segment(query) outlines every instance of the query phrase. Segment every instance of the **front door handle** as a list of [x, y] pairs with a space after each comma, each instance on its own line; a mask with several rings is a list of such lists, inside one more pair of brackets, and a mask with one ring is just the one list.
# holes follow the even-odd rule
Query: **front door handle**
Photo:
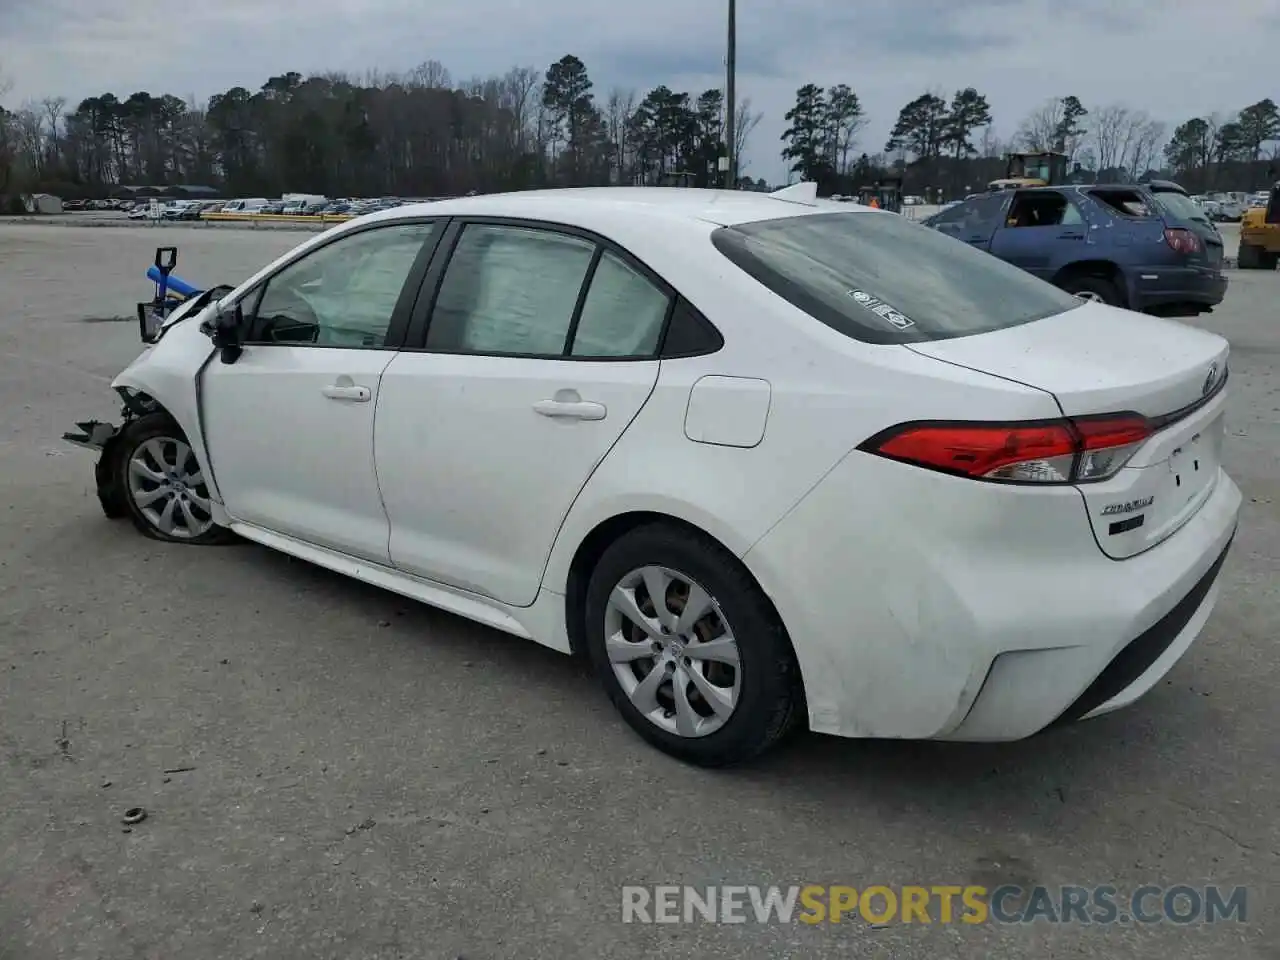
[[597, 402], [578, 400], [544, 399], [534, 403], [533, 409], [537, 414], [554, 419], [569, 419], [589, 421], [604, 420], [608, 411], [605, 406]]
[[371, 391], [368, 387], [345, 383], [337, 383], [323, 388], [322, 392], [325, 397], [336, 400], [343, 400], [353, 402], [368, 402], [371, 398]]
[[1069, 231], [1058, 234], [1058, 238], [1061, 239], [1082, 240], [1085, 236], [1080, 232]]

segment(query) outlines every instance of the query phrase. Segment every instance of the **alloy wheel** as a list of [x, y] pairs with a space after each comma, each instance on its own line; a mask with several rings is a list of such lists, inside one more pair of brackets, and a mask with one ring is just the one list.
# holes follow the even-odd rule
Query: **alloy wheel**
[[691, 578], [667, 567], [648, 565], [629, 572], [612, 589], [605, 610], [605, 646], [615, 677], [635, 708], [656, 726], [679, 737], [698, 738], [716, 732], [729, 720], [737, 706], [741, 690], [739, 645], [715, 598]]
[[153, 437], [138, 445], [128, 463], [128, 479], [129, 495], [140, 513], [162, 534], [177, 539], [193, 539], [205, 534], [214, 526], [209, 493], [199, 465], [190, 447], [185, 441], [170, 437]]

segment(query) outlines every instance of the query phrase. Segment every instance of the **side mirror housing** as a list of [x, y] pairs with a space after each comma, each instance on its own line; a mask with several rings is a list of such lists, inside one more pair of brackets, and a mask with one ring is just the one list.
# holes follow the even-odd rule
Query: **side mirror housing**
[[232, 310], [220, 310], [213, 321], [211, 334], [214, 346], [221, 351], [221, 361], [226, 364], [234, 363], [242, 353], [242, 334], [243, 314], [241, 305], [237, 304]]

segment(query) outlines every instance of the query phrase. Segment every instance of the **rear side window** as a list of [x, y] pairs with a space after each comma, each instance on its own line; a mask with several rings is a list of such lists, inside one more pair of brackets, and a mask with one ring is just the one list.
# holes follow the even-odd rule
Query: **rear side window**
[[767, 288], [825, 324], [854, 339], [874, 343], [906, 343], [930, 341], [989, 332], [1026, 323], [1078, 307], [1079, 299], [974, 247], [891, 213], [853, 212], [794, 217], [720, 228], [711, 237], [720, 252]]
[[1186, 195], [1173, 191], [1154, 191], [1153, 195], [1157, 206], [1166, 214], [1179, 219], [1190, 220], [1207, 220], [1204, 209]]

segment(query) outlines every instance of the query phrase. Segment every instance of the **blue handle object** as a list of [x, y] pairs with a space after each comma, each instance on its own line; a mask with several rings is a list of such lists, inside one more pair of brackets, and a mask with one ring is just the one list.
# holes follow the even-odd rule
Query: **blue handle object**
[[[198, 294], [202, 291], [175, 275], [170, 274], [167, 277], [167, 294], [187, 298]], [[148, 268], [146, 276], [150, 280], [154, 282], [159, 286], [164, 282], [162, 272], [157, 266], [153, 265]]]

